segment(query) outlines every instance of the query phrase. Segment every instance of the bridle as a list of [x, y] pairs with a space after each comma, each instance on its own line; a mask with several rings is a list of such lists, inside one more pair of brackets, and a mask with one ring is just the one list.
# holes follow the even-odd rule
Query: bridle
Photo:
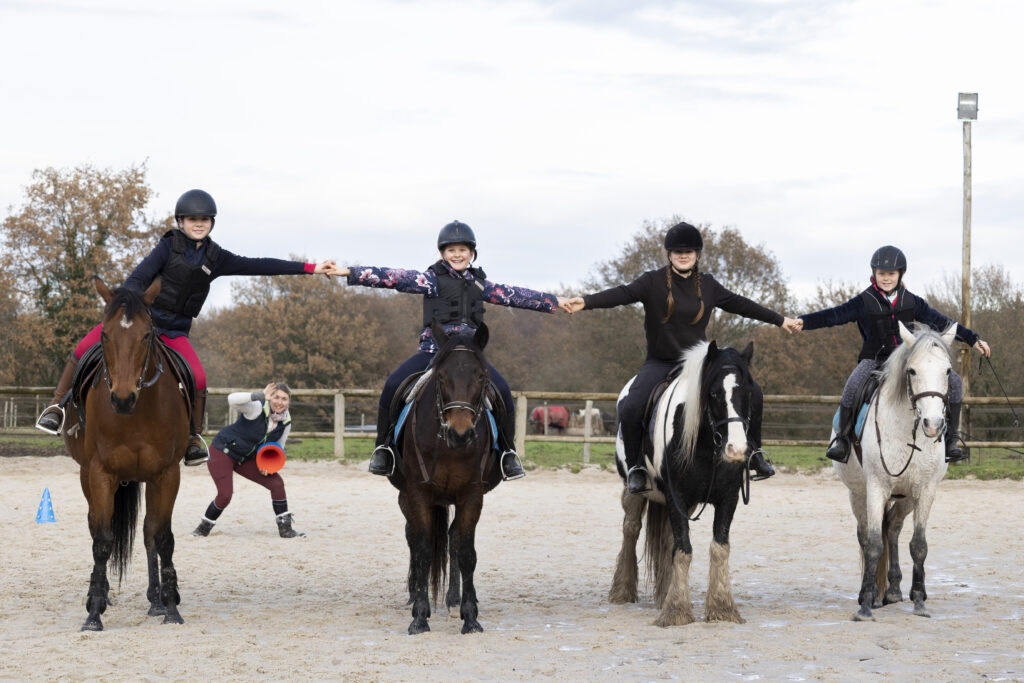
[[[136, 391], [140, 391], [144, 388], [152, 386], [159, 379], [163, 372], [163, 366], [159, 354], [154, 354], [154, 350], [156, 342], [156, 336], [152, 328], [152, 321], [150, 318], [149, 323], [149, 340], [147, 346], [146, 355], [144, 363], [136, 384]], [[108, 387], [112, 392], [112, 381], [107, 366], [105, 351], [106, 345], [101, 335], [101, 340], [104, 350], [102, 357], [103, 378]], [[144, 380], [154, 355], [156, 355], [154, 373], [151, 379]]]
[[[874, 424], [878, 443], [880, 460], [886, 473], [895, 478], [903, 474], [909, 466], [916, 451], [921, 451], [920, 447], [916, 445], [916, 432], [919, 426], [921, 418], [921, 411], [917, 404], [918, 400], [927, 397], [936, 397], [942, 400], [944, 408], [944, 413], [948, 414], [949, 406], [949, 383], [947, 377], [947, 388], [945, 392], [931, 391], [914, 392], [912, 381], [913, 376], [909, 367], [904, 375], [907, 388], [907, 395], [911, 405], [911, 409], [915, 412], [915, 418], [911, 432], [911, 440], [907, 445], [910, 449], [907, 460], [902, 469], [894, 475], [887, 466], [882, 449], [882, 440], [878, 420], [878, 402], [876, 401], [874, 408]], [[935, 444], [942, 440], [944, 435], [944, 431], [938, 434], [934, 440]]]
[[[435, 393], [437, 413], [440, 427], [438, 435], [438, 439], [444, 439], [447, 444], [452, 447], [450, 439], [450, 426], [445, 414], [450, 410], [458, 408], [470, 411], [474, 427], [484, 411], [487, 393], [491, 382], [489, 373], [485, 372], [480, 394], [479, 400], [474, 404], [463, 401], [443, 401], [439, 372], [436, 376], [437, 386]], [[474, 350], [464, 345], [457, 345], [450, 350], [451, 353], [461, 351], [475, 354]]]

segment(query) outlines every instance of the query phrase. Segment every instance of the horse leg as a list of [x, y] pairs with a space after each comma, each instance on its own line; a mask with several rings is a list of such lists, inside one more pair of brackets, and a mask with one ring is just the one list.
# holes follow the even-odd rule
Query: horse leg
[[935, 489], [931, 490], [922, 492], [915, 508], [914, 521], [914, 531], [910, 544], [910, 551], [913, 562], [912, 583], [910, 593], [910, 597], [914, 604], [914, 614], [918, 616], [927, 617], [931, 616], [924, 606], [927, 596], [925, 585], [925, 576], [924, 563], [927, 556], [928, 548], [926, 537], [926, 528]]
[[452, 544], [457, 547], [458, 563], [463, 585], [461, 602], [460, 615], [464, 622], [461, 631], [464, 634], [484, 631], [477, 619], [478, 613], [478, 605], [474, 582], [474, 576], [477, 560], [475, 545], [475, 529], [481, 514], [483, 499], [483, 493], [478, 490], [457, 506], [452, 526], [455, 532], [452, 537]]
[[165, 610], [163, 623], [184, 623], [177, 607], [180, 602], [176, 572], [172, 560], [175, 542], [171, 527], [171, 520], [173, 508], [180, 482], [180, 471], [176, 461], [173, 466], [166, 469], [163, 475], [154, 482], [147, 485], [147, 513], [144, 525], [144, 533], [147, 538], [151, 536], [160, 561], [159, 590], [160, 602]]
[[400, 499], [409, 495], [405, 492], [399, 494], [400, 506], [407, 515], [407, 541], [409, 545], [411, 558], [409, 580], [409, 589], [413, 599], [412, 612], [413, 620], [408, 628], [408, 634], [413, 635], [430, 630], [428, 622], [430, 611], [428, 588], [432, 549], [432, 540], [430, 536], [432, 528], [432, 507], [429, 502], [420, 498], [413, 500], [406, 498], [404, 506]]
[[112, 529], [113, 499], [117, 482], [97, 470], [92, 472], [87, 478], [83, 475], [83, 481], [87, 481], [88, 491], [87, 497], [90, 507], [88, 517], [90, 531], [93, 539], [92, 549], [94, 563], [86, 600], [87, 618], [81, 629], [83, 631], [103, 631], [101, 617], [107, 606], [109, 591], [109, 584], [107, 574], [107, 563], [112, 553], [114, 544], [114, 534]]
[[710, 547], [710, 562], [708, 588], [705, 609], [705, 621], [728, 621], [736, 623], [744, 623], [735, 604], [732, 593], [728, 562], [730, 553], [729, 532], [737, 504], [738, 488], [725, 500], [715, 506], [715, 512], [713, 524], [713, 537]]
[[671, 576], [661, 612], [653, 624], [658, 626], [685, 625], [694, 622], [688, 579], [688, 574], [692, 558], [692, 551], [687, 518], [680, 513], [679, 506], [671, 500], [672, 492], [667, 492], [667, 504], [674, 540], [673, 551], [665, 556], [671, 562]]
[[160, 587], [158, 558], [155, 543], [152, 537], [147, 532], [144, 539], [147, 561], [149, 582], [146, 595], [150, 605], [148, 612], [148, 616], [161, 616], [166, 614], [166, 610], [160, 600]]
[[[899, 539], [905, 519], [913, 505], [909, 498], [895, 500], [885, 517], [886, 524], [883, 531], [887, 548], [888, 558], [888, 571], [884, 578], [886, 585], [881, 604], [886, 605], [902, 601], [903, 599], [901, 588], [902, 574], [899, 559]], [[881, 583], [881, 578], [875, 577]]]
[[638, 567], [636, 548], [639, 535], [642, 528], [642, 515], [647, 502], [643, 496], [629, 494], [627, 489], [623, 487], [621, 498], [621, 504], [624, 512], [622, 544], [617, 558], [613, 581], [608, 598], [611, 603], [618, 604], [637, 601]]
[[860, 609], [854, 616], [854, 621], [874, 620], [872, 609], [878, 600], [878, 592], [876, 580], [877, 567], [883, 553], [882, 524], [883, 510], [885, 502], [881, 491], [872, 488], [869, 481], [867, 494], [865, 502], [866, 518], [866, 532], [863, 543], [864, 553], [864, 565], [861, 590], [859, 596]]
[[458, 548], [456, 532], [456, 522], [458, 518], [457, 514], [449, 529], [449, 560], [448, 589], [446, 595], [446, 605], [450, 618], [459, 618], [460, 614], [458, 608], [461, 602], [461, 579], [458, 561]]

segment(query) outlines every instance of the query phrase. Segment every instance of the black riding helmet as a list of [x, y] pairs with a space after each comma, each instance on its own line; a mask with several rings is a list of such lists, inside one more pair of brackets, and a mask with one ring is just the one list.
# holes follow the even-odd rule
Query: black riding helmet
[[215, 202], [212, 196], [208, 193], [199, 189], [194, 189], [188, 191], [181, 195], [177, 201], [175, 209], [175, 216], [176, 222], [180, 222], [181, 219], [186, 216], [207, 216], [211, 218], [211, 228], [217, 214], [217, 210]]
[[692, 250], [701, 251], [703, 248], [703, 241], [699, 230], [691, 224], [682, 222], [670, 227], [665, 236], [664, 243], [664, 248], [668, 251], [675, 251]]
[[886, 245], [877, 249], [871, 257], [870, 266], [873, 270], [885, 270], [898, 271], [902, 274], [907, 270], [907, 263], [905, 255], [901, 250], [894, 246]]
[[476, 240], [474, 232], [468, 225], [457, 220], [454, 220], [443, 227], [438, 235], [437, 246], [439, 251], [452, 244], [467, 244], [476, 254]]

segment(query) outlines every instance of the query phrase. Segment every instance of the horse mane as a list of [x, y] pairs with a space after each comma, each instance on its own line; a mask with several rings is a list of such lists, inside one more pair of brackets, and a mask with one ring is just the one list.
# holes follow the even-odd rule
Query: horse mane
[[432, 365], [436, 368], [439, 367], [456, 348], [463, 347], [469, 349], [483, 362], [482, 350], [476, 344], [474, 338], [474, 333], [470, 331], [464, 331], [451, 334], [442, 347], [440, 344]]
[[709, 342], [700, 342], [683, 352], [681, 359], [682, 368], [677, 379], [683, 391], [683, 429], [680, 442], [680, 448], [684, 458], [689, 454], [693, 453], [700, 427], [703, 408], [702, 381], [704, 363], [709, 347]]
[[104, 320], [112, 318], [119, 308], [123, 307], [125, 317], [129, 319], [133, 318], [141, 312], [148, 312], [148, 307], [144, 302], [140, 293], [129, 287], [122, 286], [115, 289], [112, 297], [104, 311]]
[[902, 342], [893, 352], [884, 363], [881, 369], [875, 372], [880, 378], [881, 391], [886, 393], [888, 399], [894, 403], [908, 402], [907, 370], [919, 361], [920, 357], [929, 353], [936, 347], [943, 351], [948, 358], [949, 349], [940, 334], [928, 326], [915, 323], [912, 331], [915, 337], [915, 342], [912, 346]]

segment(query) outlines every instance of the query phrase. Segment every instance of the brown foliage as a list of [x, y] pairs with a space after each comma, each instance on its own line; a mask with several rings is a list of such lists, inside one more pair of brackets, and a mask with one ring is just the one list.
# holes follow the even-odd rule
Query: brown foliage
[[25, 203], [4, 219], [0, 263], [19, 285], [14, 298], [21, 313], [33, 313], [45, 322], [49, 333], [37, 336], [35, 352], [48, 356], [55, 366], [77, 340], [98, 321], [100, 305], [91, 282], [92, 275], [99, 275], [109, 282], [120, 282], [148, 250], [161, 230], [171, 227], [170, 218], [160, 221], [148, 220], [143, 212], [152, 194], [145, 180], [146, 170], [144, 164], [119, 171], [85, 165], [72, 169], [47, 168], [33, 172], [33, 182], [25, 188]]

